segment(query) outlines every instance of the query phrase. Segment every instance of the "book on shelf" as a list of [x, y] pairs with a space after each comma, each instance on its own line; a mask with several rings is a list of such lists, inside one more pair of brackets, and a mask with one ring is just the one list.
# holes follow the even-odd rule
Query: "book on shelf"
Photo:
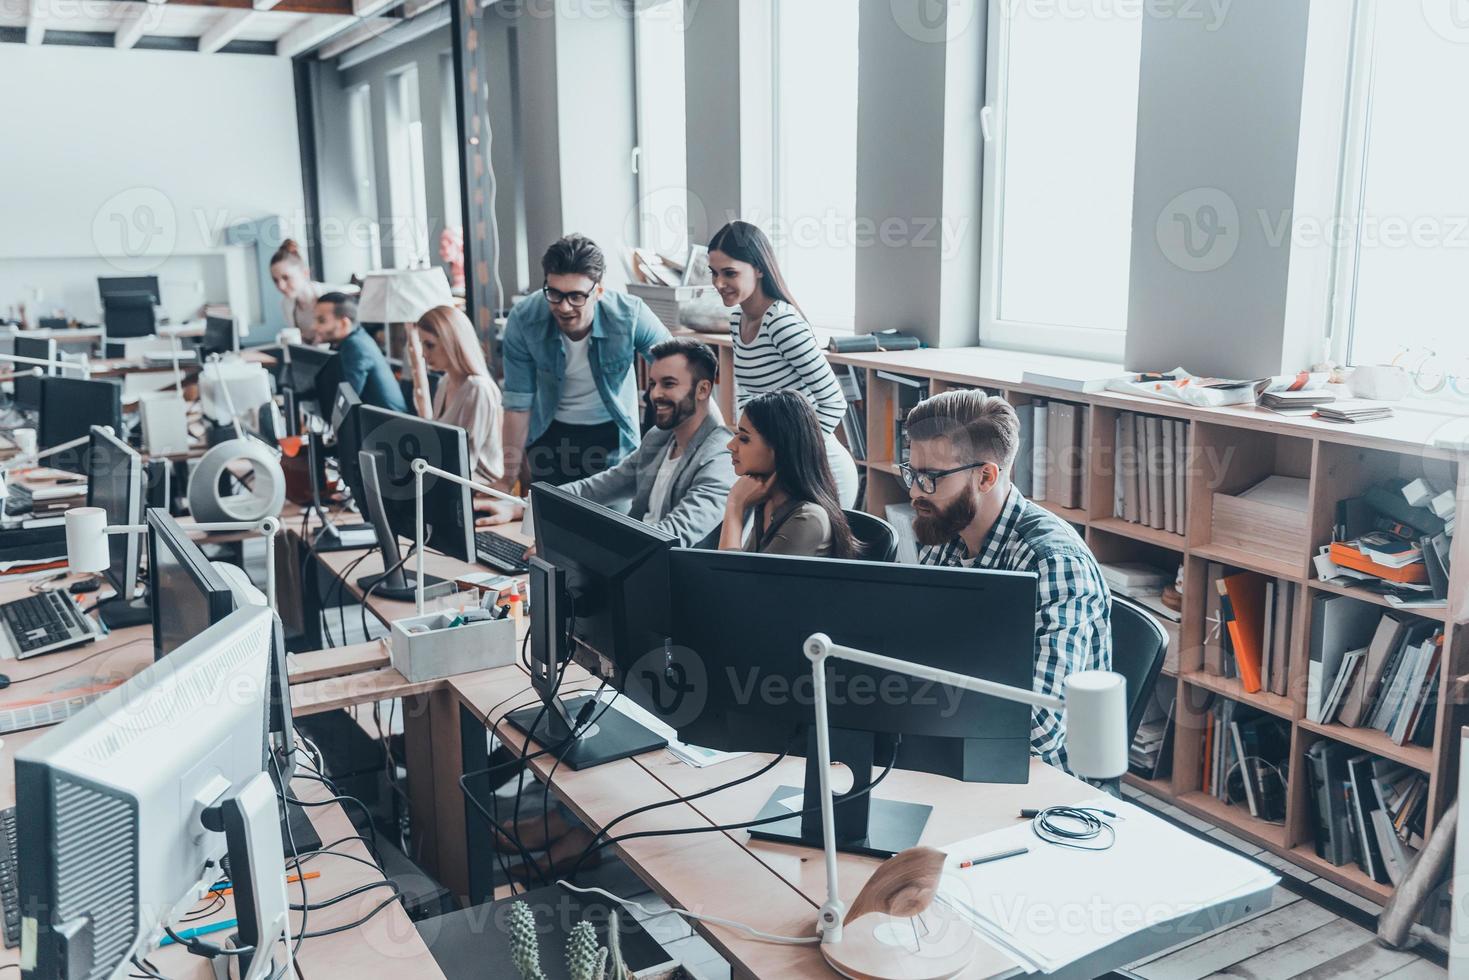
[[1187, 513], [1187, 422], [1130, 412], [1119, 412], [1114, 435], [1116, 476], [1114, 482], [1113, 516], [1129, 522], [1180, 535], [1184, 533]]
[[1216, 562], [1208, 562], [1206, 568], [1206, 579], [1203, 654], [1203, 671], [1215, 676], [1225, 676], [1223, 645], [1227, 629], [1221, 609], [1221, 593], [1216, 584], [1224, 573], [1224, 566]]
[[1315, 723], [1323, 723], [1323, 712], [1331, 689], [1347, 652], [1369, 647], [1381, 613], [1378, 607], [1342, 595], [1318, 593], [1312, 599], [1311, 633], [1308, 654], [1306, 705], [1307, 719]]
[[1314, 850], [1318, 856], [1336, 866], [1344, 866], [1356, 860], [1356, 838], [1347, 797], [1347, 760], [1356, 751], [1349, 746], [1323, 738], [1312, 743], [1305, 752], [1310, 801], [1314, 827]]
[[1205, 714], [1203, 752], [1203, 789], [1210, 795], [1225, 802], [1247, 808], [1252, 817], [1269, 822], [1284, 820], [1290, 739], [1289, 723], [1239, 702], [1219, 697]]
[[850, 365], [844, 365], [845, 370], [837, 374], [847, 405], [842, 424], [847, 447], [856, 460], [867, 460], [865, 394], [865, 373]]
[[1294, 634], [1295, 610], [1299, 587], [1294, 583], [1278, 580], [1276, 585], [1272, 635], [1270, 641], [1274, 649], [1268, 676], [1268, 688], [1273, 695], [1285, 696], [1289, 687], [1291, 638]]
[[1011, 481], [1021, 494], [1029, 499], [1034, 499], [1035, 482], [1034, 478], [1035, 464], [1035, 428], [1034, 411], [1030, 402], [1014, 406], [1019, 423], [1019, 438], [1011, 473]]
[[1145, 779], [1154, 780], [1167, 778], [1171, 773], [1174, 732], [1174, 718], [1175, 698], [1170, 696], [1164, 706], [1155, 699], [1151, 701], [1137, 730], [1129, 754], [1129, 771]]
[[1261, 677], [1264, 610], [1266, 577], [1257, 573], [1240, 571], [1219, 579], [1218, 588], [1223, 589], [1228, 602], [1228, 628], [1242, 687], [1247, 694], [1262, 691]]
[[1035, 400], [1022, 407], [1029, 410], [1032, 421], [1031, 427], [1033, 447], [1032, 452], [1032, 465], [1033, 501], [1044, 501], [1048, 499], [1050, 478], [1050, 471], [1048, 445], [1049, 436], [1048, 427], [1048, 403], [1043, 400]]
[[1080, 508], [1082, 500], [1082, 480], [1085, 468], [1083, 437], [1084, 407], [1069, 402], [1051, 401], [1047, 407], [1047, 453], [1049, 457], [1047, 487], [1047, 500], [1066, 508]]
[[908, 446], [906, 436], [906, 419], [909, 413], [927, 394], [927, 382], [921, 379], [883, 371], [876, 371], [876, 378], [893, 382], [892, 415], [892, 458], [895, 463], [906, 462], [908, 457]]

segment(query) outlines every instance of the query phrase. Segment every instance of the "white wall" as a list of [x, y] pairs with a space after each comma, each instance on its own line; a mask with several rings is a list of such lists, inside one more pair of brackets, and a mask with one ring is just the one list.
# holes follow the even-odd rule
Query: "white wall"
[[228, 259], [219, 244], [223, 228], [235, 221], [278, 215], [298, 227], [304, 208], [291, 61], [267, 56], [7, 44], [0, 67], [0, 132], [18, 135], [19, 142], [7, 146], [0, 189], [0, 310], [30, 299], [34, 287], [45, 291], [39, 313], [61, 308], [71, 316], [93, 320], [101, 315], [94, 282], [97, 275], [158, 274], [165, 307], [173, 318], [183, 318], [204, 302], [232, 302], [238, 312], [258, 310], [259, 296], [234, 294], [255, 292], [253, 278], [238, 274], [243, 257]]

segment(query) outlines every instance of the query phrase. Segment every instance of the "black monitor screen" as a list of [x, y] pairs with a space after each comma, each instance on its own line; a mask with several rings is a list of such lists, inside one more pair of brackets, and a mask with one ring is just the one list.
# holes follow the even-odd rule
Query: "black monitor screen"
[[[92, 425], [108, 425], [117, 433], [122, 433], [122, 385], [118, 381], [47, 377], [41, 379], [40, 414], [38, 440], [40, 448], [45, 449], [88, 436]], [[87, 473], [87, 452], [84, 446], [61, 452], [45, 460], [53, 467], [79, 473]]]
[[[139, 455], [114, 435], [107, 434], [98, 426], [91, 430], [88, 490], [88, 506], [103, 508], [106, 513], [108, 525], [130, 525], [139, 523], [141, 512], [142, 459]], [[124, 601], [131, 599], [137, 576], [139, 544], [139, 536], [132, 534], [107, 535], [110, 560], [107, 577]]]
[[199, 548], [164, 509], [151, 509], [147, 512], [150, 591], [155, 659], [161, 658], [224, 618], [234, 609], [233, 593]]
[[99, 277], [97, 281], [100, 295], [105, 303], [110, 297], [124, 293], [146, 293], [155, 305], [161, 303], [158, 276], [133, 276], [131, 277]]
[[[50, 361], [56, 359], [56, 347], [54, 339], [31, 337], [17, 335], [14, 339], [14, 353], [18, 356]], [[22, 410], [35, 411], [40, 408], [40, 380], [28, 373], [24, 376], [16, 378], [14, 382], [16, 407]], [[37, 365], [16, 364], [17, 371], [29, 371]], [[42, 367], [44, 373], [51, 374], [54, 369]]]
[[148, 337], [156, 333], [156, 321], [154, 311], [154, 299], [146, 292], [120, 292], [104, 297], [104, 324], [106, 336], [111, 339]]
[[[415, 479], [410, 465], [416, 457], [425, 459], [429, 464], [462, 477], [473, 477], [469, 470], [467, 439], [464, 429], [362, 404], [350, 413], [355, 420], [352, 433], [338, 433], [338, 459], [348, 456], [355, 460], [360, 449], [379, 457], [378, 475], [383, 503], [392, 530], [400, 537], [412, 539], [416, 533]], [[428, 474], [424, 480], [424, 521], [429, 530], [428, 546], [463, 561], [474, 561], [472, 491], [466, 486]], [[364, 490], [357, 467], [342, 469], [356, 499], [363, 500]]]
[[206, 320], [205, 330], [200, 347], [204, 354], [216, 353], [221, 354], [235, 350], [237, 336], [233, 319], [224, 317], [208, 316]]
[[290, 345], [288, 352], [290, 364], [285, 379], [286, 384], [296, 395], [298, 402], [330, 400], [340, 379], [339, 356], [337, 352], [301, 345]]

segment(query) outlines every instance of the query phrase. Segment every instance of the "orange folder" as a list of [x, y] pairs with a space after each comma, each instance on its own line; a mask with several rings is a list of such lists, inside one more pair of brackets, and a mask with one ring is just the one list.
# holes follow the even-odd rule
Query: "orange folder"
[[1228, 625], [1242, 687], [1247, 694], [1261, 691], [1262, 647], [1265, 609], [1266, 581], [1262, 575], [1249, 572], [1240, 572], [1223, 579], [1233, 612], [1233, 618]]

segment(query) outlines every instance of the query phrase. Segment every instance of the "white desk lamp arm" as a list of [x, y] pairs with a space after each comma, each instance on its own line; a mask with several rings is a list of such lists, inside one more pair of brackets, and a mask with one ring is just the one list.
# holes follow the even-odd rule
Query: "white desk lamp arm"
[[818, 913], [818, 928], [823, 943], [840, 943], [846, 907], [840, 898], [833, 803], [830, 784], [830, 739], [825, 674], [826, 660], [835, 658], [907, 675], [949, 686], [1056, 711], [1063, 711], [1064, 703], [1061, 699], [982, 679], [909, 662], [833, 643], [827, 635], [819, 633], [808, 636], [803, 650], [812, 665], [817, 744], [827, 896]]
[[[80, 446], [89, 444], [91, 433], [39, 451], [32, 455], [18, 456], [10, 460], [0, 469], [0, 473], [7, 473], [13, 469], [33, 465], [43, 459]], [[110, 435], [115, 434], [110, 426], [99, 427]]]
[[[242, 531], [254, 531], [263, 537], [266, 543], [267, 601], [272, 610], [276, 610], [276, 578], [274, 556], [275, 538], [281, 527], [280, 521], [275, 517], [267, 517], [255, 522], [222, 522], [202, 523], [186, 526], [185, 530], [193, 529], [205, 532]], [[103, 530], [104, 534], [130, 534], [145, 535], [149, 526], [144, 524], [108, 525]]]
[[500, 491], [476, 481], [454, 474], [433, 466], [421, 458], [415, 458], [411, 465], [414, 473], [415, 507], [415, 530], [416, 566], [415, 601], [416, 615], [423, 615], [424, 591], [424, 562], [425, 540], [423, 506], [424, 493], [423, 478], [425, 474], [431, 474], [488, 495], [524, 506], [525, 501], [521, 498]]
[[246, 436], [236, 410], [228, 384], [223, 377], [219, 365], [221, 361], [220, 355], [216, 354], [211, 356], [209, 363], [215, 365], [216, 374], [219, 378], [219, 387], [236, 434], [237, 439], [244, 441]]
[[77, 355], [77, 359], [67, 361], [28, 357], [23, 355], [7, 354], [0, 353], [0, 361], [18, 364], [23, 364], [60, 370], [75, 369], [80, 368], [84, 377], [90, 377], [91, 370], [87, 355], [83, 353]]

